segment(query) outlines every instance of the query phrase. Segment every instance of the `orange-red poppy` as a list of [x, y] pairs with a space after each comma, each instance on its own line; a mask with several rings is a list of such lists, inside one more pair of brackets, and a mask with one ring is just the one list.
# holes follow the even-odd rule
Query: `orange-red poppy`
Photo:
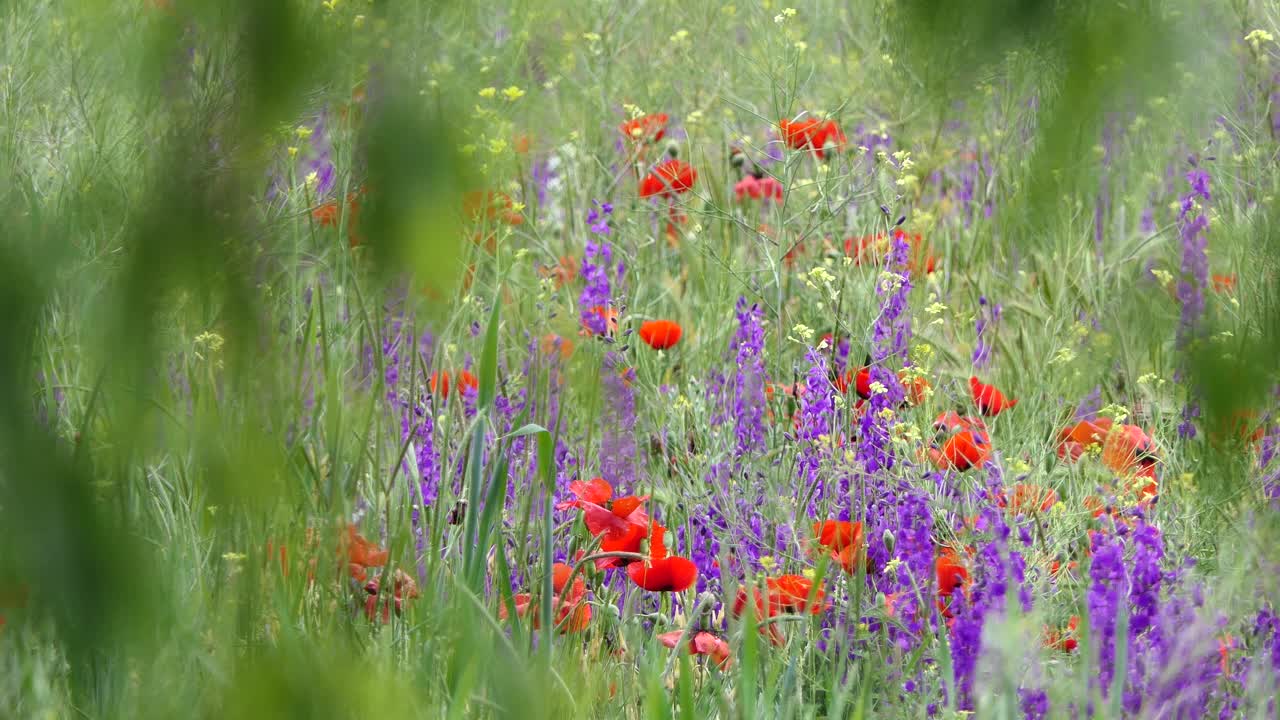
[[[449, 396], [451, 379], [449, 371], [436, 371], [429, 380], [429, 388], [432, 393], [438, 393], [442, 399], [447, 400]], [[457, 387], [469, 388], [473, 390], [478, 390], [478, 378], [467, 370], [458, 370], [454, 375]]]
[[1013, 486], [1013, 491], [1011, 496], [1002, 489], [996, 500], [997, 506], [1005, 508], [1010, 515], [1030, 515], [1041, 512], [1047, 512], [1058, 500], [1057, 492], [1052, 489], [1033, 484], [1018, 483]]
[[669, 555], [664, 544], [665, 528], [655, 524], [650, 527], [648, 559], [641, 562], [633, 562], [626, 567], [628, 575], [636, 585], [647, 591], [656, 592], [681, 592], [693, 585], [697, 577], [697, 568], [691, 561], [683, 557]]
[[[575, 577], [571, 587], [568, 582], [574, 571], [569, 565], [562, 563], [554, 563], [553, 568], [553, 589], [552, 606], [554, 610], [555, 624], [560, 633], [579, 632], [586, 629], [589, 624], [591, 616], [591, 608], [585, 601], [585, 582], [581, 575]], [[513, 597], [516, 615], [521, 618], [532, 617], [533, 629], [540, 629], [540, 620], [537, 603], [533, 603], [531, 593], [517, 593]], [[505, 602], [501, 602], [498, 609], [499, 618], [504, 621], [510, 616]]]
[[560, 257], [556, 265], [544, 265], [539, 267], [539, 272], [542, 277], [554, 279], [556, 289], [560, 289], [565, 285], [571, 282], [577, 277], [578, 269], [578, 263], [572, 256], [566, 255]]
[[654, 143], [663, 139], [670, 117], [665, 113], [655, 113], [631, 119], [620, 124], [619, 131], [628, 141], [643, 143]]
[[416, 582], [406, 573], [397, 567], [394, 574], [392, 597], [388, 599], [382, 591], [379, 577], [368, 581], [364, 588], [367, 595], [365, 606], [366, 617], [372, 622], [377, 616], [377, 610], [381, 596], [382, 611], [381, 618], [383, 625], [390, 622], [390, 612], [393, 606], [397, 616], [402, 614], [405, 601], [419, 598], [419, 592]]
[[953, 617], [952, 604], [952, 597], [957, 590], [963, 591], [969, 582], [969, 576], [968, 569], [954, 549], [944, 546], [939, 548], [936, 560], [936, 570], [938, 601], [938, 607], [943, 616], [947, 618]]
[[1110, 418], [1102, 417], [1090, 420], [1083, 420], [1060, 431], [1057, 437], [1057, 453], [1060, 459], [1070, 462], [1076, 462], [1090, 447], [1101, 446], [1105, 440], [1112, 427], [1113, 423]]
[[991, 445], [986, 433], [968, 430], [963, 430], [946, 439], [940, 448], [930, 448], [927, 455], [934, 466], [940, 470], [952, 469], [963, 472], [984, 464], [991, 454]]
[[682, 336], [682, 328], [678, 323], [668, 320], [652, 320], [642, 324], [639, 330], [640, 339], [652, 348], [658, 350], [665, 350], [675, 346], [680, 340]]
[[853, 521], [826, 520], [814, 523], [813, 529], [816, 545], [825, 552], [849, 574], [855, 574], [859, 566], [869, 567], [863, 535], [862, 523]]
[[[864, 265], [881, 266], [887, 258], [890, 248], [889, 238], [884, 233], [853, 238], [846, 238], [844, 245], [845, 255], [851, 257], [856, 266]], [[915, 233], [908, 236], [903, 229], [895, 229], [891, 235], [895, 238], [907, 237], [910, 245], [906, 268], [913, 276], [922, 270], [926, 274], [934, 273], [936, 266], [936, 260], [925, 243], [921, 234]]]
[[[354, 247], [363, 243], [363, 238], [359, 231], [359, 223], [360, 209], [359, 196], [363, 191], [363, 187], [349, 193], [346, 200], [346, 221], [350, 246]], [[311, 214], [314, 221], [322, 227], [338, 227], [340, 219], [340, 208], [337, 200], [331, 200], [312, 209]]]
[[[689, 652], [695, 655], [705, 655], [711, 658], [720, 670], [728, 669], [731, 663], [731, 651], [727, 641], [709, 632], [701, 631], [692, 634], [689, 638]], [[658, 635], [658, 640], [666, 647], [675, 649], [681, 638], [684, 634], [683, 631], [673, 631]]]
[[658, 195], [666, 197], [689, 191], [697, 180], [697, 170], [691, 165], [674, 157], [656, 165], [643, 179], [640, 186], [640, 194], [642, 198]]
[[1157, 492], [1156, 466], [1159, 461], [1159, 453], [1153, 441], [1142, 428], [1134, 425], [1118, 425], [1109, 432], [1103, 445], [1102, 462], [1114, 472], [1126, 478], [1135, 477], [1145, 478], [1151, 481], [1138, 492], [1141, 498], [1153, 497]]
[[388, 560], [388, 551], [382, 549], [359, 534], [354, 525], [348, 525], [345, 537], [339, 546], [339, 551], [346, 561], [348, 566], [348, 570], [352, 578], [362, 583], [366, 581], [368, 577], [367, 569], [373, 567], [380, 567], [385, 566]]
[[574, 350], [574, 342], [553, 333], [543, 336], [541, 344], [542, 352], [546, 355], [553, 356], [558, 354], [561, 360], [567, 360], [572, 354]]
[[993, 418], [1005, 410], [1011, 409], [1017, 405], [1018, 400], [1006, 397], [1004, 393], [994, 386], [983, 383], [976, 377], [970, 377], [969, 383], [974, 403], [982, 414]]
[[778, 124], [783, 139], [790, 148], [798, 150], [811, 150], [820, 161], [826, 159], [829, 154], [841, 152], [847, 143], [847, 138], [834, 120], [822, 121], [812, 116], [798, 120], [781, 119]]
[[1235, 292], [1237, 284], [1237, 276], [1233, 273], [1231, 274], [1212, 274], [1212, 281], [1213, 289], [1219, 293], [1233, 295]]
[[496, 191], [471, 191], [463, 194], [463, 209], [465, 216], [473, 220], [479, 220], [484, 219], [504, 222], [509, 225], [519, 225], [524, 223], [524, 216], [514, 210], [514, 202], [510, 196]]
[[[820, 588], [815, 591], [811, 580], [801, 575], [783, 575], [776, 577], [765, 578], [765, 586], [767, 593], [767, 601], [758, 588], [752, 588], [757, 618], [768, 618], [783, 614], [819, 614], [830, 606], [824, 601], [825, 593]], [[736, 618], [741, 615], [748, 601], [748, 595], [746, 587], [740, 587], [731, 611]]]
[[[611, 501], [613, 494], [612, 486], [602, 478], [594, 478], [588, 482], [572, 481], [568, 488], [578, 498], [557, 505], [557, 509], [578, 508], [583, 511], [583, 523], [592, 535], [601, 539], [600, 550], [604, 552], [616, 552], [639, 553], [643, 542], [649, 533], [650, 521], [642, 505], [649, 497], [626, 496]], [[597, 567], [601, 569], [628, 565], [634, 561], [626, 558], [608, 557], [596, 559]]]
[[[619, 313], [617, 309], [610, 307], [596, 306], [591, 308], [590, 312], [605, 320], [605, 331], [603, 337], [612, 338], [616, 335], [618, 328]], [[595, 334], [587, 324], [585, 320], [582, 321], [583, 330], [580, 331], [580, 335], [585, 336]]]

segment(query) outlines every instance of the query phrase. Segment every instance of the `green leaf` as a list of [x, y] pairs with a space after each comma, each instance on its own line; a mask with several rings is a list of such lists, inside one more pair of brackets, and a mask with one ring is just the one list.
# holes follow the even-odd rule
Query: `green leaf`
[[497, 376], [497, 355], [500, 305], [499, 304], [500, 290], [495, 296], [484, 342], [479, 370], [480, 372], [478, 398], [478, 407], [486, 408], [491, 406], [496, 396]]

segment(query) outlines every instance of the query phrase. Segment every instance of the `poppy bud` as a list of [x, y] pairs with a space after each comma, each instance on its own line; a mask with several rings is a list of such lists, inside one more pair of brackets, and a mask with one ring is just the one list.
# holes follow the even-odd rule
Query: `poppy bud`
[[831, 140], [829, 140], [823, 144], [822, 148], [821, 159], [826, 160], [833, 156], [839, 148], [838, 144]]
[[735, 149], [731, 154], [730, 159], [730, 163], [733, 168], [738, 169], [742, 168], [746, 161], [745, 154], [740, 150]]
[[886, 529], [883, 534], [883, 541], [886, 551], [890, 555], [892, 555], [895, 547], [896, 539], [891, 530]]
[[679, 153], [679, 149], [678, 144], [674, 141], [667, 143], [666, 152], [672, 159], [678, 157]]
[[752, 168], [750, 172], [751, 176], [758, 180], [763, 179], [765, 173], [762, 168], [758, 165], [753, 163]]

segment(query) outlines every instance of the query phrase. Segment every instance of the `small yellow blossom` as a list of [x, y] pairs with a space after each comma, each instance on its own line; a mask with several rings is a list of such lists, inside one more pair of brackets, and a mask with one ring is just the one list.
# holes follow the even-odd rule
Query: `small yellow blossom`
[[363, 27], [366, 21], [366, 16], [362, 14], [358, 14], [353, 19], [353, 26], [355, 29], [359, 29]]
[[287, 148], [288, 154], [290, 158], [296, 157], [299, 151], [299, 148], [295, 146], [291, 146]]
[[492, 87], [485, 87], [479, 91], [479, 95], [483, 98], [487, 98], [486, 99], [495, 97], [497, 92], [496, 88]]
[[308, 138], [312, 135], [313, 131], [311, 128], [304, 126], [300, 126], [295, 129], [295, 133], [298, 138], [304, 140]]
[[502, 91], [505, 97], [509, 102], [514, 102], [525, 95], [525, 91], [518, 87], [513, 85], [506, 88]]
[[498, 155], [503, 153], [507, 149], [508, 145], [505, 139], [499, 138], [494, 138], [489, 140], [488, 147], [490, 153], [494, 155]]

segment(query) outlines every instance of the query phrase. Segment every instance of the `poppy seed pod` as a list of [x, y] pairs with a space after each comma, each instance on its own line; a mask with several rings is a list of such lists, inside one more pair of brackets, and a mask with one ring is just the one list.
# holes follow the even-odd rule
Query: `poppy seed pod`
[[886, 529], [883, 534], [882, 538], [886, 551], [890, 555], [892, 555], [895, 549], [896, 539], [891, 530]]
[[678, 157], [679, 153], [679, 145], [674, 141], [667, 143], [666, 152], [672, 159]]
[[730, 163], [733, 168], [738, 169], [742, 168], [745, 164], [746, 160], [745, 154], [741, 150], [735, 149], [730, 156]]

